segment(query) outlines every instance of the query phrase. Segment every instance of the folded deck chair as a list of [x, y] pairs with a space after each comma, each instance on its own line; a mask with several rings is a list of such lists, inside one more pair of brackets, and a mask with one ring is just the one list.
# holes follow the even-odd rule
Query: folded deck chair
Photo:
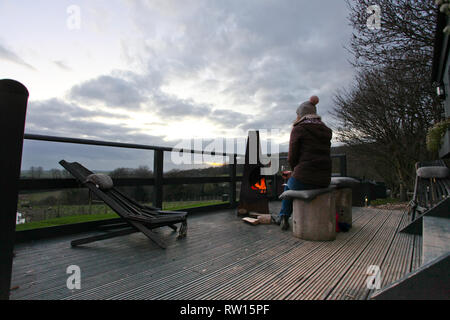
[[[178, 238], [182, 238], [186, 236], [187, 228], [187, 213], [176, 211], [163, 211], [158, 208], [142, 205], [133, 200], [122, 193], [113, 186], [112, 181], [108, 176], [100, 175], [95, 175], [81, 164], [74, 162], [70, 163], [62, 159], [59, 163], [81, 183], [116, 212], [130, 227], [123, 230], [76, 240], [71, 242], [72, 246], [93, 242], [140, 231], [159, 246], [165, 249], [166, 245], [152, 229], [167, 226], [176, 231], [175, 223], [182, 223], [179, 231]], [[102, 178], [106, 178], [106, 182], [99, 182]]]

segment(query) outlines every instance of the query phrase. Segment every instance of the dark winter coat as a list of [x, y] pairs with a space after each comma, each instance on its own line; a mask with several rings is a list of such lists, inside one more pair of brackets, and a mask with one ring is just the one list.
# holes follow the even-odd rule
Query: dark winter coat
[[328, 187], [330, 183], [331, 177], [332, 164], [330, 155], [332, 132], [321, 120], [319, 116], [314, 116], [303, 119], [299, 122], [295, 123], [291, 132], [289, 148], [288, 161], [293, 171], [292, 176], [303, 183], [315, 185], [321, 187]]

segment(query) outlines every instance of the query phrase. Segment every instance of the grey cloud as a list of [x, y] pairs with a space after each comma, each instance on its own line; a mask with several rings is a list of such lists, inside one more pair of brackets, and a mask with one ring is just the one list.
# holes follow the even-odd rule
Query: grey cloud
[[[345, 4], [334, 1], [319, 2], [293, 1], [280, 2], [264, 1], [253, 1], [201, 2], [194, 4], [167, 1], [163, 3], [147, 2], [133, 3], [137, 27], [150, 39], [166, 28], [167, 36], [159, 39], [163, 46], [155, 46], [152, 41], [144, 41], [147, 64], [146, 76], [127, 75], [150, 95], [146, 108], [168, 119], [191, 117], [203, 118], [207, 117], [218, 124], [234, 125], [240, 128], [272, 128], [289, 127], [295, 117], [295, 108], [313, 94], [318, 94], [322, 100], [320, 113], [325, 119], [331, 107], [332, 90], [350, 78], [352, 71], [346, 60], [347, 56], [343, 46], [351, 34], [347, 25]], [[226, 78], [228, 84], [222, 92], [230, 97], [230, 105], [252, 105], [260, 112], [251, 117], [230, 111], [228, 115], [213, 110], [223, 110], [223, 106], [200, 105], [190, 100], [184, 100], [164, 93], [158, 88], [171, 76], [195, 78], [201, 71], [212, 69], [217, 78], [204, 81], [204, 85], [219, 88], [221, 78]]]
[[53, 118], [74, 119], [81, 118], [88, 119], [93, 117], [124, 118], [128, 118], [128, 116], [125, 116], [103, 111], [99, 110], [91, 110], [81, 107], [76, 104], [71, 102], [67, 102], [56, 98], [51, 99], [38, 101], [30, 101], [28, 109], [28, 117], [31, 117], [31, 119], [35, 119], [35, 117], [39, 117], [40, 121], [45, 118], [51, 119]]
[[109, 75], [103, 75], [97, 78], [92, 79], [75, 86], [71, 89], [69, 94], [70, 98], [80, 101], [90, 103], [102, 102], [109, 107], [120, 107], [126, 109], [139, 109], [142, 102], [146, 101], [146, 98], [133, 83], [122, 78]]
[[120, 128], [113, 127], [104, 123], [92, 120], [95, 117], [101, 117], [122, 119], [127, 120], [128, 116], [115, 114], [98, 110], [89, 110], [81, 107], [73, 103], [69, 103], [58, 99], [50, 99], [42, 101], [31, 101], [27, 110], [26, 129], [29, 132], [54, 135], [73, 136], [88, 136], [92, 137], [113, 136], [120, 139], [121, 135]]
[[[123, 39], [121, 45], [130, 64], [134, 61], [141, 67], [139, 74], [131, 71], [116, 71], [79, 84], [70, 90], [69, 97], [79, 105], [95, 105], [100, 102], [107, 106], [157, 114], [164, 121], [175, 121], [185, 118], [209, 119], [220, 128], [236, 128], [241, 130], [278, 128], [288, 132], [294, 119], [297, 106], [315, 93], [322, 99], [317, 110], [326, 122], [329, 118], [328, 113], [331, 109], [334, 90], [350, 81], [353, 71], [347, 61], [348, 53], [342, 48], [352, 35], [346, 20], [347, 10], [344, 2], [332, 0], [325, 1], [301, 1], [297, 0], [277, 1], [250, 0], [246, 1], [207, 1], [185, 2], [167, 0], [162, 2], [150, 1], [128, 2], [133, 12], [132, 20], [140, 32], [138, 39], [143, 41]], [[84, 112], [75, 108], [64, 116], [71, 120], [59, 122], [52, 118], [38, 115], [31, 115], [30, 128], [45, 128], [50, 131], [54, 128], [69, 135], [88, 135], [113, 139], [137, 133], [124, 125], [118, 125], [116, 131], [97, 122], [91, 125], [85, 123], [90, 116], [77, 115]], [[233, 111], [226, 106], [201, 103], [165, 93], [162, 87], [173, 78], [200, 81], [205, 92], [221, 89]], [[254, 107], [245, 113], [234, 111], [243, 105]], [[143, 136], [136, 138], [161, 143], [168, 142]], [[210, 74], [209, 78], [199, 77], [206, 73]], [[139, 41], [140, 47], [133, 48]]]
[[241, 123], [247, 121], [248, 117], [246, 114], [226, 109], [211, 109], [214, 107], [203, 104], [198, 104], [190, 100], [179, 99], [173, 96], [158, 92], [160, 93], [154, 94], [151, 100], [154, 106], [151, 110], [157, 113], [165, 119], [169, 119], [173, 121], [184, 118], [205, 118], [219, 126], [230, 128], [236, 127]]
[[233, 111], [226, 109], [215, 109], [211, 114], [211, 118], [209, 119], [224, 127], [231, 128], [236, 127], [240, 124], [244, 122], [245, 123], [248, 121], [249, 117], [248, 115], [238, 112]]
[[160, 92], [155, 92], [152, 97], [151, 100], [153, 107], [148, 109], [157, 113], [164, 118], [168, 118], [179, 119], [187, 117], [192, 117], [197, 118], [208, 117], [211, 112], [211, 107], [206, 105], [199, 105], [190, 100], [180, 99], [174, 96]]
[[[247, 116], [241, 113], [223, 109], [217, 109], [212, 112], [213, 106], [196, 103], [189, 99], [181, 99], [175, 96], [163, 92], [158, 88], [147, 86], [144, 90], [147, 97], [141, 95], [142, 105], [142, 112], [152, 112], [162, 117], [163, 119], [173, 121], [180, 120], [184, 118], [207, 118], [218, 125], [225, 126], [236, 126], [242, 121], [246, 121]], [[98, 110], [93, 111], [81, 107], [75, 103], [71, 103], [56, 99], [49, 99], [51, 100], [33, 102], [30, 109], [35, 111], [31, 113], [30, 126], [45, 128], [59, 128], [59, 120], [54, 118], [55, 115], [64, 116], [68, 121], [68, 129], [76, 127], [78, 129], [87, 127], [89, 124], [78, 123], [77, 121], [85, 121], [92, 117], [99, 116], [113, 118], [122, 118], [126, 121], [129, 117], [106, 112]], [[129, 72], [124, 72], [116, 71], [114, 75], [102, 76], [85, 82], [72, 88], [69, 93], [69, 97], [84, 104], [92, 101], [88, 97], [96, 100], [100, 100], [100, 87], [104, 85], [103, 91], [109, 92], [110, 85], [105, 83], [115, 84], [126, 83], [130, 85], [119, 93], [126, 96], [127, 90], [131, 91], [140, 84], [146, 83], [146, 77]], [[101, 130], [103, 135], [107, 135], [108, 129]], [[102, 127], [100, 123], [95, 125], [95, 129]], [[120, 91], [123, 87], [117, 86], [116, 89]], [[108, 101], [103, 101], [104, 105], [108, 105]], [[133, 80], [127, 80], [123, 78], [125, 77]], [[130, 102], [124, 104], [129, 106]]]
[[[30, 103], [27, 121], [27, 132], [157, 145], [175, 146], [177, 142], [145, 134], [145, 129], [130, 128], [124, 116], [121, 124], [110, 125], [91, 120], [95, 117], [121, 118], [116, 114], [80, 107], [101, 104], [105, 106], [153, 113], [161, 117], [161, 122], [190, 118], [207, 119], [215, 123], [225, 136], [230, 136], [225, 129], [236, 128], [240, 130], [278, 128], [288, 133], [296, 116], [295, 111], [298, 105], [314, 93], [320, 96], [318, 111], [328, 125], [334, 90], [351, 80], [352, 70], [347, 61], [348, 53], [342, 48], [352, 35], [346, 21], [347, 11], [345, 2], [332, 0], [314, 1], [287, 0], [283, 1], [248, 0], [211, 1], [201, 0], [193, 2], [167, 0], [163, 1], [128, 1], [133, 13], [132, 20], [136, 25], [136, 38], [122, 39], [123, 56], [131, 66], [139, 66], [140, 74], [130, 71], [115, 71], [76, 85], [69, 92], [71, 103], [56, 99]], [[42, 155], [41, 163], [57, 163], [62, 156], [81, 161], [93, 169], [144, 164], [152, 163], [148, 152], [136, 153], [108, 148], [91, 149], [80, 146], [49, 143]], [[227, 105], [215, 105], [195, 102], [165, 93], [162, 88], [173, 78], [201, 81], [204, 91], [223, 89], [222, 93], [227, 97]], [[0, 58], [33, 68], [12, 52], [0, 46]], [[38, 150], [31, 147], [24, 152], [38, 162]], [[235, 111], [242, 105], [254, 106], [245, 113]], [[68, 67], [63, 61], [53, 61], [61, 68]], [[208, 79], [200, 78], [206, 71], [212, 75]], [[26, 166], [39, 164], [25, 159]], [[53, 151], [56, 155], [53, 161], [49, 158]], [[285, 144], [281, 150], [288, 150]]]
[[[241, 128], [246, 130], [252, 128], [290, 128], [290, 126], [295, 120], [297, 116], [296, 114], [296, 110], [300, 103], [307, 101], [312, 94], [307, 95], [303, 95], [304, 98], [292, 103], [281, 103], [276, 106], [268, 108], [255, 116], [252, 120], [247, 123], [240, 126]], [[322, 118], [322, 120], [327, 122], [331, 119], [329, 111], [332, 102], [331, 97], [332, 92], [321, 95], [319, 94], [320, 101], [317, 107], [317, 112]]]
[[[172, 31], [168, 37], [163, 39], [165, 46], [161, 47], [153, 46], [151, 42], [146, 43], [147, 59], [165, 75], [178, 75], [194, 77], [203, 70], [212, 69], [219, 79], [224, 77], [229, 84], [222, 92], [230, 97], [229, 104], [240, 105], [252, 105], [262, 113], [253, 120], [266, 127], [277, 127], [283, 124], [288, 127], [295, 115], [295, 110], [298, 104], [313, 94], [318, 94], [326, 103], [322, 104], [324, 115], [331, 109], [331, 98], [334, 88], [344, 85], [351, 77], [353, 71], [347, 61], [348, 55], [343, 46], [352, 34], [346, 20], [347, 10], [345, 4], [337, 1], [287, 1], [279, 2], [259, 1], [233, 1], [199, 2], [195, 4], [166, 1], [162, 4], [151, 2], [136, 4], [135, 13], [137, 25], [144, 33], [148, 30], [152, 30], [149, 35], [163, 29], [160, 25], [167, 27]], [[264, 113], [270, 113], [272, 104], [278, 105], [276, 109], [277, 119], [270, 115], [266, 117]], [[245, 120], [240, 123], [242, 127], [250, 125]]]
[[25, 61], [13, 51], [0, 44], [0, 59], [1, 59], [15, 63], [25, 67], [34, 71], [36, 70], [34, 67]]
[[[30, 101], [28, 108], [26, 122], [26, 132], [31, 133], [44, 134], [71, 137], [82, 137], [92, 139], [115, 141], [152, 145], [169, 146], [175, 145], [176, 141], [167, 140], [163, 137], [148, 135], [136, 128], [125, 125], [129, 118], [125, 115], [111, 113], [100, 110], [89, 110], [81, 107], [74, 103], [70, 103], [56, 99], [50, 99], [42, 101]], [[103, 117], [122, 120], [122, 124], [116, 124], [112, 125], [92, 119], [95, 117]]]
[[67, 71], [71, 71], [72, 69], [63, 61], [57, 60], [59, 61], [53, 61], [54, 64], [61, 69]]

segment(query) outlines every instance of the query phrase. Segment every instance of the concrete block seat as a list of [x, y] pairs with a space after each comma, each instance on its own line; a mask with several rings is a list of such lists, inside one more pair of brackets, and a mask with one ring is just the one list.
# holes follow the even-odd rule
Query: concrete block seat
[[330, 185], [331, 186], [335, 187], [334, 192], [335, 193], [336, 211], [338, 214], [338, 223], [342, 223], [348, 225], [349, 228], [352, 227], [352, 187], [360, 182], [356, 179], [347, 177], [332, 177]]
[[292, 218], [293, 232], [294, 236], [304, 240], [319, 241], [326, 241], [335, 240], [336, 236], [336, 216], [334, 187], [310, 190], [287, 190], [280, 195], [280, 199], [285, 199], [289, 198], [293, 200], [293, 211]]

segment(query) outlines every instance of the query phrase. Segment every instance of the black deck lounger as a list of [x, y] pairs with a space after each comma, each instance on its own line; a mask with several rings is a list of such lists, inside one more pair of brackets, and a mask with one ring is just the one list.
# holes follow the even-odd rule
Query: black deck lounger
[[151, 229], [168, 226], [176, 231], [178, 229], [173, 225], [181, 222], [178, 238], [182, 238], [186, 236], [187, 228], [187, 213], [176, 211], [163, 211], [157, 208], [142, 205], [131, 199], [112, 186], [111, 188], [102, 190], [97, 185], [92, 182], [87, 182], [87, 177], [93, 173], [77, 162], [69, 163], [62, 159], [59, 163], [81, 183], [116, 212], [130, 227], [126, 229], [72, 241], [70, 245], [74, 246], [115, 237], [140, 231], [162, 248], [166, 248], [166, 244]]

